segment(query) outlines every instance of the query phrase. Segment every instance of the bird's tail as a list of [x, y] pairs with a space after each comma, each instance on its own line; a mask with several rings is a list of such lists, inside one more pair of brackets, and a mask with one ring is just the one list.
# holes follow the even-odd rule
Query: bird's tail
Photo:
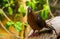
[[54, 30], [57, 36], [57, 33], [54, 27], [52, 26], [47, 27], [51, 30]]

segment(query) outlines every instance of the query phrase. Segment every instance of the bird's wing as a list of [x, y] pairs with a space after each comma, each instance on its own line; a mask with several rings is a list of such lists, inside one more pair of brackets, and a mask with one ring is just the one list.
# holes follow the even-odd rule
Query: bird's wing
[[40, 17], [42, 16], [37, 15], [37, 24], [39, 27], [43, 27], [47, 25], [46, 24], [45, 21]]

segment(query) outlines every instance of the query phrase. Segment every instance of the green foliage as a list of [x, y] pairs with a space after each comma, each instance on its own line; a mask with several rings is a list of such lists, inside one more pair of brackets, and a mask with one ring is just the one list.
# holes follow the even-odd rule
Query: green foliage
[[[6, 24], [6, 29], [10, 30], [8, 29], [10, 28], [8, 27], [13, 26], [17, 32], [21, 31], [23, 29], [22, 26], [23, 24], [22, 23], [18, 21], [14, 23], [13, 21], [8, 21]], [[29, 24], [26, 22], [25, 21], [24, 26], [27, 26]]]
[[41, 16], [45, 21], [47, 19], [50, 8], [49, 7], [46, 3], [44, 6], [44, 8], [41, 12]]
[[28, 22], [26, 22], [25, 21], [24, 26], [28, 26]]
[[2, 8], [1, 10], [0, 8], [0, 14], [4, 13], [3, 12]]
[[29, 6], [34, 10], [39, 10], [40, 11], [41, 10], [40, 14], [41, 12], [40, 16], [45, 20], [48, 18], [48, 14], [50, 9], [49, 5], [47, 3], [48, 0], [27, 0], [26, 5]]
[[[0, 4], [1, 8], [5, 8], [5, 12], [7, 12], [9, 15], [13, 15], [13, 13], [15, 11], [15, 12], [19, 12], [23, 14], [24, 17], [26, 15], [26, 9], [25, 10], [23, 4], [21, 2], [19, 6], [18, 10], [17, 9], [16, 10], [14, 10], [14, 8], [13, 7], [15, 7], [17, 5], [17, 0], [1, 0], [1, 4]], [[18, 6], [17, 7], [18, 7]], [[17, 13], [16, 13], [17, 14]]]
[[5, 2], [8, 0], [3, 0]]
[[37, 2], [34, 0], [27, 0], [26, 3], [27, 6], [30, 6], [34, 11], [35, 7], [35, 6]]
[[50, 4], [53, 0], [48, 0]]
[[22, 30], [22, 23], [17, 21], [15, 24], [13, 21], [9, 21], [6, 23], [6, 27], [8, 30], [10, 26], [13, 26], [16, 30], [16, 31], [20, 32], [18, 31]]
[[43, 5], [46, 4], [46, 0], [35, 0], [37, 1], [36, 6], [36, 10], [42, 10], [43, 9]]
[[5, 4], [5, 7], [8, 7], [9, 5], [10, 4]]
[[26, 8], [25, 10], [23, 5], [20, 5], [18, 9], [18, 12], [21, 12], [23, 15], [24, 17], [26, 14]]
[[[26, 10], [24, 9], [24, 6], [21, 4], [19, 6], [16, 6], [17, 5], [17, 0], [0, 0], [1, 3], [0, 4], [1, 7], [0, 8], [3, 8], [4, 11], [7, 12], [7, 14], [9, 14], [9, 15], [13, 15], [13, 13], [15, 13], [14, 16], [17, 17], [20, 16], [20, 13], [22, 13], [24, 17], [26, 15]], [[6, 23], [6, 28], [9, 29], [10, 26], [13, 26], [16, 29], [16, 31], [19, 31], [22, 30], [22, 23], [17, 21], [17, 20], [15, 24], [13, 21], [9, 21]], [[0, 9], [0, 18], [3, 12], [2, 9]], [[17, 10], [15, 10], [15, 7], [20, 7]], [[19, 11], [20, 13], [18, 13]], [[25, 25], [27, 25], [26, 23]], [[14, 8], [13, 7], [14, 7]], [[14, 11], [15, 11], [15, 12]], [[17, 12], [17, 13], [16, 12]]]
[[12, 21], [8, 21], [6, 24], [6, 28], [9, 29], [9, 27], [14, 25], [14, 22]]
[[8, 7], [8, 12], [11, 16], [13, 13], [13, 11], [11, 7]]
[[0, 20], [2, 21], [4, 18], [3, 14], [3, 10], [1, 8], [0, 11]]
[[14, 0], [10, 0], [10, 4], [14, 4]]
[[[0, 3], [1, 8], [3, 8], [7, 9], [5, 12], [9, 13], [11, 16], [13, 13], [13, 8], [12, 10], [11, 6], [14, 6], [14, 2], [16, 1], [13, 0], [1, 0], [1, 5]], [[9, 12], [7, 12], [7, 11], [8, 11]]]
[[15, 15], [15, 18], [19, 17], [21, 15], [19, 13]]
[[17, 32], [18, 30], [18, 32], [22, 30], [22, 23], [20, 22], [16, 22], [14, 25], [14, 26], [16, 30]]

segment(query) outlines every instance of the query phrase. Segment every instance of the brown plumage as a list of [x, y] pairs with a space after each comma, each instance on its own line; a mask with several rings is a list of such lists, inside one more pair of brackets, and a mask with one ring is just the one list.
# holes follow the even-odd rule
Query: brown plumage
[[33, 30], [41, 30], [43, 28], [47, 28], [52, 30], [56, 30], [51, 26], [49, 26], [44, 22], [46, 21], [42, 19], [40, 15], [34, 13], [34, 11], [29, 7], [28, 6], [27, 18], [28, 23]]

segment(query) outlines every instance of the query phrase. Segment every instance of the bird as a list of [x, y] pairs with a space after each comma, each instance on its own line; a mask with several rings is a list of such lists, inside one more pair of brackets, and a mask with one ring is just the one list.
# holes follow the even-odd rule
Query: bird
[[35, 13], [31, 8], [32, 7], [28, 7], [27, 10], [27, 21], [30, 26], [34, 31], [34, 33], [36, 29], [37, 30], [39, 31], [43, 29], [44, 28], [48, 28], [50, 30], [54, 30], [56, 34], [57, 34], [56, 30], [51, 26], [48, 25], [45, 21], [45, 19], [44, 21], [40, 15]]

